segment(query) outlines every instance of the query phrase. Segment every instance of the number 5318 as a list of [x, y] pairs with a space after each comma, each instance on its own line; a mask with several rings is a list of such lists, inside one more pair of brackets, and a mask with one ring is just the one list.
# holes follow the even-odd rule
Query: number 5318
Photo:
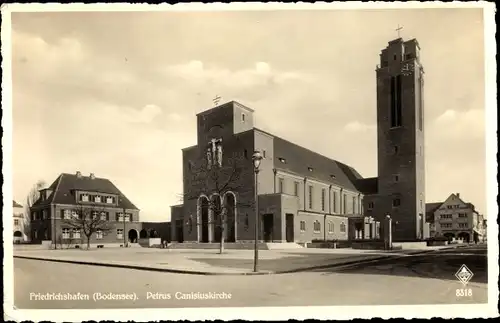
[[472, 295], [472, 289], [468, 288], [464, 288], [466, 289], [456, 289], [456, 296], [459, 297], [471, 297]]

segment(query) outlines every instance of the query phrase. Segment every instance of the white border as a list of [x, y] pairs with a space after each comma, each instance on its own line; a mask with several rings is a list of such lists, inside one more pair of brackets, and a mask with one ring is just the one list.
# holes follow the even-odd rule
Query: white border
[[[4, 178], [3, 195], [4, 206], [3, 212], [6, 216], [4, 223], [4, 310], [6, 319], [39, 321], [46, 320], [54, 321], [78, 318], [82, 320], [143, 320], [146, 316], [148, 321], [166, 319], [208, 320], [213, 319], [260, 319], [265, 320], [270, 318], [283, 320], [292, 319], [342, 319], [379, 317], [384, 318], [402, 317], [407, 318], [430, 318], [434, 317], [453, 318], [497, 317], [498, 313], [497, 305], [498, 297], [498, 227], [495, 220], [498, 213], [496, 198], [498, 191], [496, 179], [496, 106], [496, 85], [495, 36], [496, 27], [494, 18], [495, 4], [486, 2], [455, 2], [451, 3], [435, 2], [397, 2], [352, 2], [332, 3], [318, 2], [313, 4], [299, 3], [236, 3], [226, 4], [216, 3], [206, 4], [194, 3], [149, 5], [124, 3], [120, 4], [14, 4], [2, 5], [2, 53], [3, 57], [2, 98], [3, 115], [2, 124], [4, 130], [3, 145], [3, 174]], [[13, 310], [13, 294], [12, 222], [9, 214], [13, 214], [12, 202], [12, 159], [12, 127], [11, 36], [11, 12], [74, 11], [202, 11], [221, 10], [225, 11], [254, 10], [277, 10], [374, 9], [451, 8], [484, 8], [485, 42], [486, 147], [488, 236], [490, 240], [488, 246], [488, 305], [435, 305], [389, 306], [287, 307], [283, 311], [283, 307], [237, 308], [169, 309], [55, 310]]]

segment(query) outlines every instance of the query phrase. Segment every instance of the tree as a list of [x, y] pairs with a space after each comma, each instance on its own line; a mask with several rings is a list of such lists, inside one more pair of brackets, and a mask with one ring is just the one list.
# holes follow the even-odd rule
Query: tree
[[24, 232], [26, 235], [29, 231], [30, 233], [31, 217], [31, 208], [35, 202], [39, 199], [40, 195], [40, 190], [46, 187], [46, 182], [43, 180], [38, 180], [32, 187], [29, 192], [26, 198], [25, 211], [23, 215], [23, 224], [22, 222]]
[[213, 224], [216, 236], [220, 244], [219, 251], [222, 255], [224, 251], [224, 243], [227, 225], [234, 221], [234, 213], [231, 207], [251, 207], [255, 203], [242, 203], [239, 198], [237, 205], [230, 205], [224, 201], [224, 196], [229, 192], [237, 193], [240, 195], [251, 192], [253, 186], [245, 186], [241, 184], [241, 180], [245, 173], [249, 171], [253, 173], [253, 166], [251, 158], [246, 154], [234, 153], [226, 158], [222, 159], [222, 149], [213, 149], [214, 154], [211, 154], [210, 149], [195, 158], [196, 162], [190, 161], [188, 167], [192, 177], [184, 192], [181, 196], [181, 202], [190, 200], [197, 201], [202, 193], [206, 194], [209, 198], [207, 208], [213, 215], [212, 220], [207, 224]]
[[110, 231], [115, 227], [108, 220], [104, 208], [99, 208], [94, 205], [82, 205], [80, 204], [76, 210], [76, 214], [72, 214], [69, 219], [63, 219], [62, 223], [67, 225], [71, 229], [79, 231], [86, 237], [87, 245], [87, 249], [90, 249], [90, 242], [92, 234], [96, 233], [99, 231], [104, 235]]

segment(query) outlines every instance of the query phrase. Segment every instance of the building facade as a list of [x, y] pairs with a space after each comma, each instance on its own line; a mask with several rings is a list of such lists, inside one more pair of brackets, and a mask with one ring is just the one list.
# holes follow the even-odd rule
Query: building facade
[[[118, 244], [135, 243], [142, 238], [159, 237], [164, 223], [150, 223], [144, 226], [139, 217], [140, 210], [108, 179], [95, 177], [95, 175], [84, 176], [79, 170], [74, 174], [63, 173], [47, 188], [40, 190], [40, 196], [30, 209], [31, 223], [31, 241], [35, 244], [48, 239], [54, 244], [61, 245], [86, 244], [87, 238], [83, 232], [84, 220], [87, 227], [92, 226], [93, 232], [90, 238], [91, 244], [99, 244], [114, 243]], [[88, 224], [92, 220], [94, 224]]]
[[391, 216], [394, 227], [393, 241], [413, 241], [427, 238], [429, 234], [429, 226], [425, 219], [425, 188], [424, 105], [424, 70], [419, 56], [420, 47], [416, 39], [405, 41], [399, 38], [390, 42], [380, 55], [380, 63], [376, 68], [377, 91], [377, 125], [378, 177], [369, 179], [364, 183], [367, 187], [364, 203], [367, 214], [380, 221], [387, 215]]
[[20, 243], [25, 242], [29, 239], [28, 238], [25, 231], [26, 229], [26, 219], [24, 215], [24, 211], [23, 206], [15, 201], [13, 201], [13, 242], [16, 243]]
[[[183, 188], [184, 204], [171, 207], [172, 229], [172, 241], [219, 242], [222, 237], [217, 234], [219, 225], [224, 225], [224, 239], [229, 242], [254, 240], [255, 212], [255, 194], [257, 189], [258, 199], [259, 240], [267, 242], [309, 242], [313, 240], [347, 240], [349, 236], [349, 218], [363, 215], [363, 194], [350, 178], [360, 176], [353, 168], [323, 156], [259, 129], [253, 127], [253, 110], [233, 101], [196, 115], [198, 119], [198, 145], [183, 149]], [[216, 222], [216, 213], [212, 207], [218, 203], [224, 204], [227, 211], [226, 221]], [[256, 186], [252, 155], [258, 149], [263, 157], [259, 167], [258, 180]], [[216, 182], [229, 188], [221, 193]], [[219, 148], [211, 148], [215, 142], [219, 143]], [[207, 165], [212, 165], [213, 169], [207, 170]], [[216, 151], [213, 157], [211, 151]]]
[[[415, 241], [429, 236], [429, 225], [425, 220], [424, 116], [423, 95], [423, 68], [420, 61], [418, 43], [415, 39], [405, 42], [400, 38], [390, 42], [380, 55], [381, 62], [376, 71], [377, 97], [378, 177], [364, 178], [352, 167], [321, 155], [254, 127], [253, 110], [233, 101], [201, 113], [197, 115], [197, 145], [182, 150], [184, 203], [172, 207], [172, 240], [183, 241], [213, 242], [220, 239], [212, 206], [220, 204], [229, 210], [226, 232], [228, 241], [254, 240], [253, 226], [256, 218], [254, 208], [256, 199], [254, 195], [258, 191], [258, 220], [260, 224], [259, 240], [305, 242], [317, 239], [359, 239], [381, 237], [380, 223], [389, 215], [393, 220], [393, 241]], [[214, 163], [224, 173], [235, 158], [240, 162], [236, 167], [241, 171], [231, 184], [235, 189], [218, 193], [214, 183], [196, 171], [205, 163]], [[258, 177], [258, 184], [254, 183], [252, 155], [257, 149], [263, 156]], [[349, 229], [349, 221], [353, 227]]]
[[461, 198], [459, 193], [453, 193], [443, 202], [431, 203], [427, 204], [427, 216], [432, 219], [431, 226], [431, 237], [447, 237], [450, 239], [459, 239], [468, 242], [484, 242], [486, 235], [486, 223], [484, 217], [476, 211], [475, 206], [471, 203], [465, 202]]

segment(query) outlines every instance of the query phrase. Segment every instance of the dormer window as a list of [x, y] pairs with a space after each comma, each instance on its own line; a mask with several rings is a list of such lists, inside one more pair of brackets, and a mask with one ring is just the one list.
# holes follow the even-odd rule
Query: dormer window
[[286, 163], [286, 160], [283, 158], [279, 158], [279, 161], [282, 163]]
[[86, 202], [90, 201], [89, 200], [89, 195], [85, 194], [83, 194], [79, 197], [81, 197], [81, 201]]
[[312, 167], [308, 167], [308, 171], [312, 172], [313, 170], [313, 168]]
[[336, 179], [336, 176], [332, 174], [329, 176], [333, 179]]

